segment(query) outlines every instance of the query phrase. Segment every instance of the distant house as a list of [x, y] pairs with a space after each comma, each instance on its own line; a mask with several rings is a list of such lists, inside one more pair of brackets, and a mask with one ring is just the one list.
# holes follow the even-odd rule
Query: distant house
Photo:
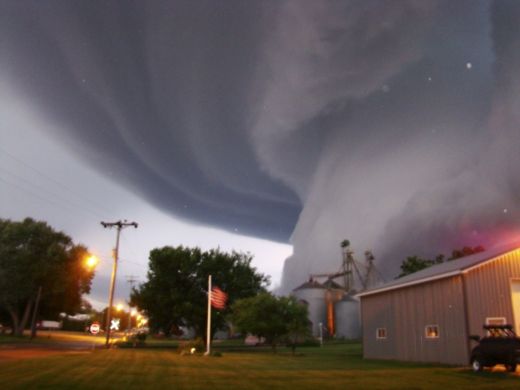
[[520, 333], [520, 242], [496, 247], [487, 251], [437, 265], [358, 294], [361, 300], [361, 315], [364, 358], [392, 359], [408, 361], [437, 362], [458, 365], [465, 365], [469, 363], [469, 355], [472, 344], [469, 339], [469, 334], [483, 335], [482, 325], [509, 323], [515, 326], [517, 333]]

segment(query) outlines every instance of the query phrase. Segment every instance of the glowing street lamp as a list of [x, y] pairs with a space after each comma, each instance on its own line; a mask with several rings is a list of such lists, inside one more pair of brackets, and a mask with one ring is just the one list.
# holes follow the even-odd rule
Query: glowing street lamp
[[85, 262], [85, 266], [90, 270], [94, 269], [98, 264], [99, 263], [99, 259], [96, 256], [92, 255], [88, 257]]
[[120, 303], [116, 305], [116, 309], [119, 313], [120, 312], [123, 310], [123, 304]]

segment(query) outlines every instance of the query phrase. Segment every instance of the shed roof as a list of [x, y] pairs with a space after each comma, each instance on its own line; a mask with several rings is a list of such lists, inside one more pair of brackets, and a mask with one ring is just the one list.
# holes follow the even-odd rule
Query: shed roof
[[512, 242], [496, 245], [488, 250], [458, 259], [438, 264], [417, 272], [389, 282], [372, 289], [356, 294], [360, 297], [406, 287], [413, 285], [425, 283], [431, 281], [453, 276], [467, 272], [472, 268], [486, 262], [494, 260], [495, 258], [504, 254], [520, 248], [520, 239]]

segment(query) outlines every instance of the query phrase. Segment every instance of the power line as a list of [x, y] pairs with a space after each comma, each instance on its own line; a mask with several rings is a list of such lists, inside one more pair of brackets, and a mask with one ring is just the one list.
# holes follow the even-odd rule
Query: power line
[[[63, 211], [64, 207], [72, 210], [77, 211], [77, 209], [72, 207], [69, 205], [65, 205], [48, 198], [29, 189], [22, 186], [18, 183], [8, 181], [4, 178], [0, 177], [0, 181], [1, 181], [11, 186], [15, 187], [19, 190], [28, 194], [46, 203], [50, 204]], [[92, 216], [91, 211], [90, 213], [86, 210], [79, 208], [79, 211], [81, 211]]]
[[147, 266], [145, 265], [144, 264], [129, 260], [124, 259], [120, 259], [120, 263], [121, 262], [132, 264], [138, 266], [143, 267], [143, 268]]
[[130, 284], [130, 292], [133, 289], [135, 284], [137, 284], [139, 277], [138, 277], [134, 275], [126, 275], [126, 279], [128, 284]]
[[36, 168], [32, 166], [24, 160], [20, 159], [8, 152], [4, 149], [0, 147], [0, 152], [1, 152], [20, 164], [21, 164], [40, 175], [45, 178], [60, 186], [79, 198], [89, 203], [95, 207], [103, 211], [104, 214], [108, 214], [111, 212], [103, 206], [91, 200], [80, 193], [71, 188], [65, 184], [52, 177], [48, 175]]
[[99, 214], [96, 210], [77, 204], [71, 200], [64, 197], [58, 194], [54, 193], [49, 189], [31, 182], [28, 180], [8, 170], [3, 167], [0, 167], [0, 171], [1, 170], [5, 172], [9, 175], [24, 183], [30, 187], [32, 187], [41, 192], [46, 192], [54, 198], [59, 198], [63, 201], [68, 203], [75, 208], [78, 208], [90, 213], [98, 218], [104, 215]]

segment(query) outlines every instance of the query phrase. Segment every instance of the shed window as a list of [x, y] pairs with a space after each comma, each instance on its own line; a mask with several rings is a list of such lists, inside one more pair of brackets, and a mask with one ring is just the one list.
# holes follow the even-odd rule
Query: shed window
[[[506, 318], [504, 317], [486, 317], [486, 319], [485, 321], [486, 325], [505, 325], [506, 323]], [[486, 332], [486, 336], [491, 336], [491, 333], [488, 329]]]
[[426, 338], [435, 339], [435, 338], [439, 338], [439, 326], [437, 325], [427, 325], [425, 328], [425, 334]]
[[506, 323], [506, 318], [504, 317], [487, 317], [485, 321], [486, 325], [505, 325]]
[[376, 339], [386, 339], [387, 337], [387, 333], [386, 328], [377, 328], [376, 331]]

